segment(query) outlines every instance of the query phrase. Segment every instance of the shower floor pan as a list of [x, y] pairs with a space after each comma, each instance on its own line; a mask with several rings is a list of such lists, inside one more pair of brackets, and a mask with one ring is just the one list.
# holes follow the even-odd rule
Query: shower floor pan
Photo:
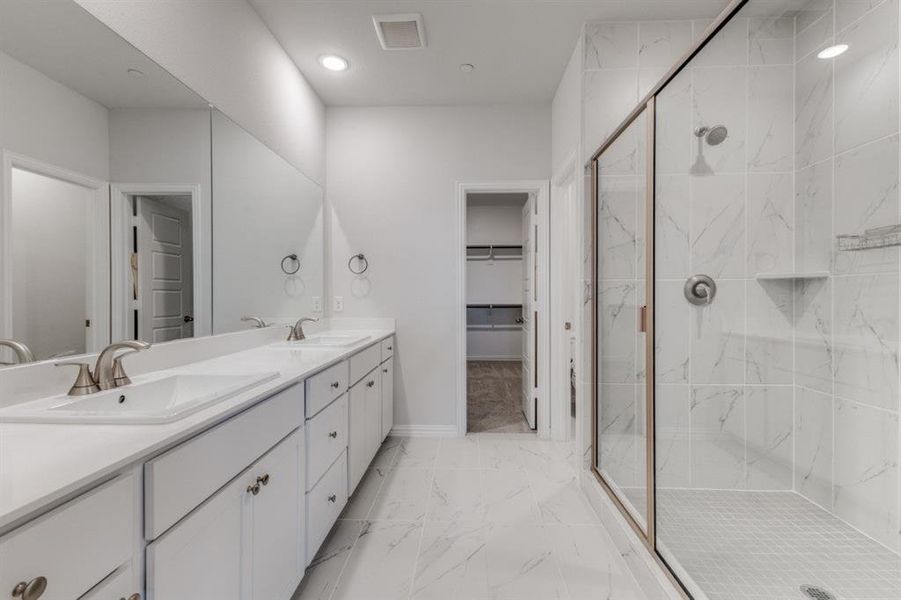
[[[662, 489], [657, 492], [658, 541], [687, 573], [710, 600], [810, 600], [800, 589], [803, 584], [829, 590], [838, 600], [901, 600], [901, 557], [818, 506], [792, 492], [774, 492]], [[633, 502], [644, 502], [643, 493], [633, 488], [624, 490]]]

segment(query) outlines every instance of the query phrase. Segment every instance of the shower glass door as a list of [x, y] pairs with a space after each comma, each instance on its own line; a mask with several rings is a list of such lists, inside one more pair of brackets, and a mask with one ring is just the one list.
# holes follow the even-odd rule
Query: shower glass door
[[850, 2], [827, 0], [766, 2], [749, 0], [655, 96], [654, 243], [655, 360], [654, 379], [655, 549], [694, 598], [839, 599], [901, 598], [899, 474], [899, 274], [901, 242], [899, 184], [899, 1]]
[[596, 303], [597, 435], [595, 467], [607, 486], [641, 529], [646, 532], [648, 520], [647, 470], [647, 406], [645, 358], [646, 352], [642, 321], [643, 308], [647, 303], [645, 233], [647, 197], [647, 111], [642, 111], [623, 131], [610, 142], [594, 165], [596, 181]]

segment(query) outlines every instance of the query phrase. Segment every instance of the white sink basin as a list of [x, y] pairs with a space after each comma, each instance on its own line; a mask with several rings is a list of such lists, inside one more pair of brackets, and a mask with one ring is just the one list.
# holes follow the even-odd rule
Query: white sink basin
[[291, 347], [315, 346], [320, 347], [349, 347], [369, 339], [372, 336], [366, 335], [334, 335], [312, 335], [303, 340], [288, 342], [283, 342], [278, 345], [283, 345]]
[[227, 399], [277, 377], [278, 373], [269, 373], [238, 375], [214, 374], [175, 374], [134, 383], [130, 385], [85, 396], [75, 397], [62, 395], [10, 407], [0, 411], [0, 422], [51, 423], [66, 423], [157, 424], [173, 422], [213, 404]]

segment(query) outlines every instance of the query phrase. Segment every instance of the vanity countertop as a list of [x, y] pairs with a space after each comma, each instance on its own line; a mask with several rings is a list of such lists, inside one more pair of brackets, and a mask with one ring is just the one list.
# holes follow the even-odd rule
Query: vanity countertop
[[175, 373], [251, 373], [279, 371], [278, 377], [172, 423], [147, 425], [34, 424], [0, 423], [0, 532], [8, 530], [48, 507], [98, 483], [131, 465], [135, 465], [250, 407], [276, 392], [300, 381], [394, 334], [394, 329], [334, 330], [322, 334], [357, 334], [370, 336], [352, 347], [317, 348], [314, 361], [299, 361], [290, 351], [280, 350], [271, 344], [166, 370]]

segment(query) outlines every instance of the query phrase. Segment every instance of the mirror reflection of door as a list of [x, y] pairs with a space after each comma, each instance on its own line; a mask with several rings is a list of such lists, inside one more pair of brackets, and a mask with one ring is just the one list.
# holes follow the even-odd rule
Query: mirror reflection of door
[[11, 180], [12, 264], [12, 337], [27, 344], [38, 360], [92, 351], [92, 316], [94, 227], [92, 221], [95, 198], [92, 190], [73, 183], [13, 167]]
[[136, 338], [146, 341], [157, 343], [193, 336], [193, 251], [190, 195], [171, 196], [135, 196], [135, 259], [131, 260], [132, 280], [135, 284]]

